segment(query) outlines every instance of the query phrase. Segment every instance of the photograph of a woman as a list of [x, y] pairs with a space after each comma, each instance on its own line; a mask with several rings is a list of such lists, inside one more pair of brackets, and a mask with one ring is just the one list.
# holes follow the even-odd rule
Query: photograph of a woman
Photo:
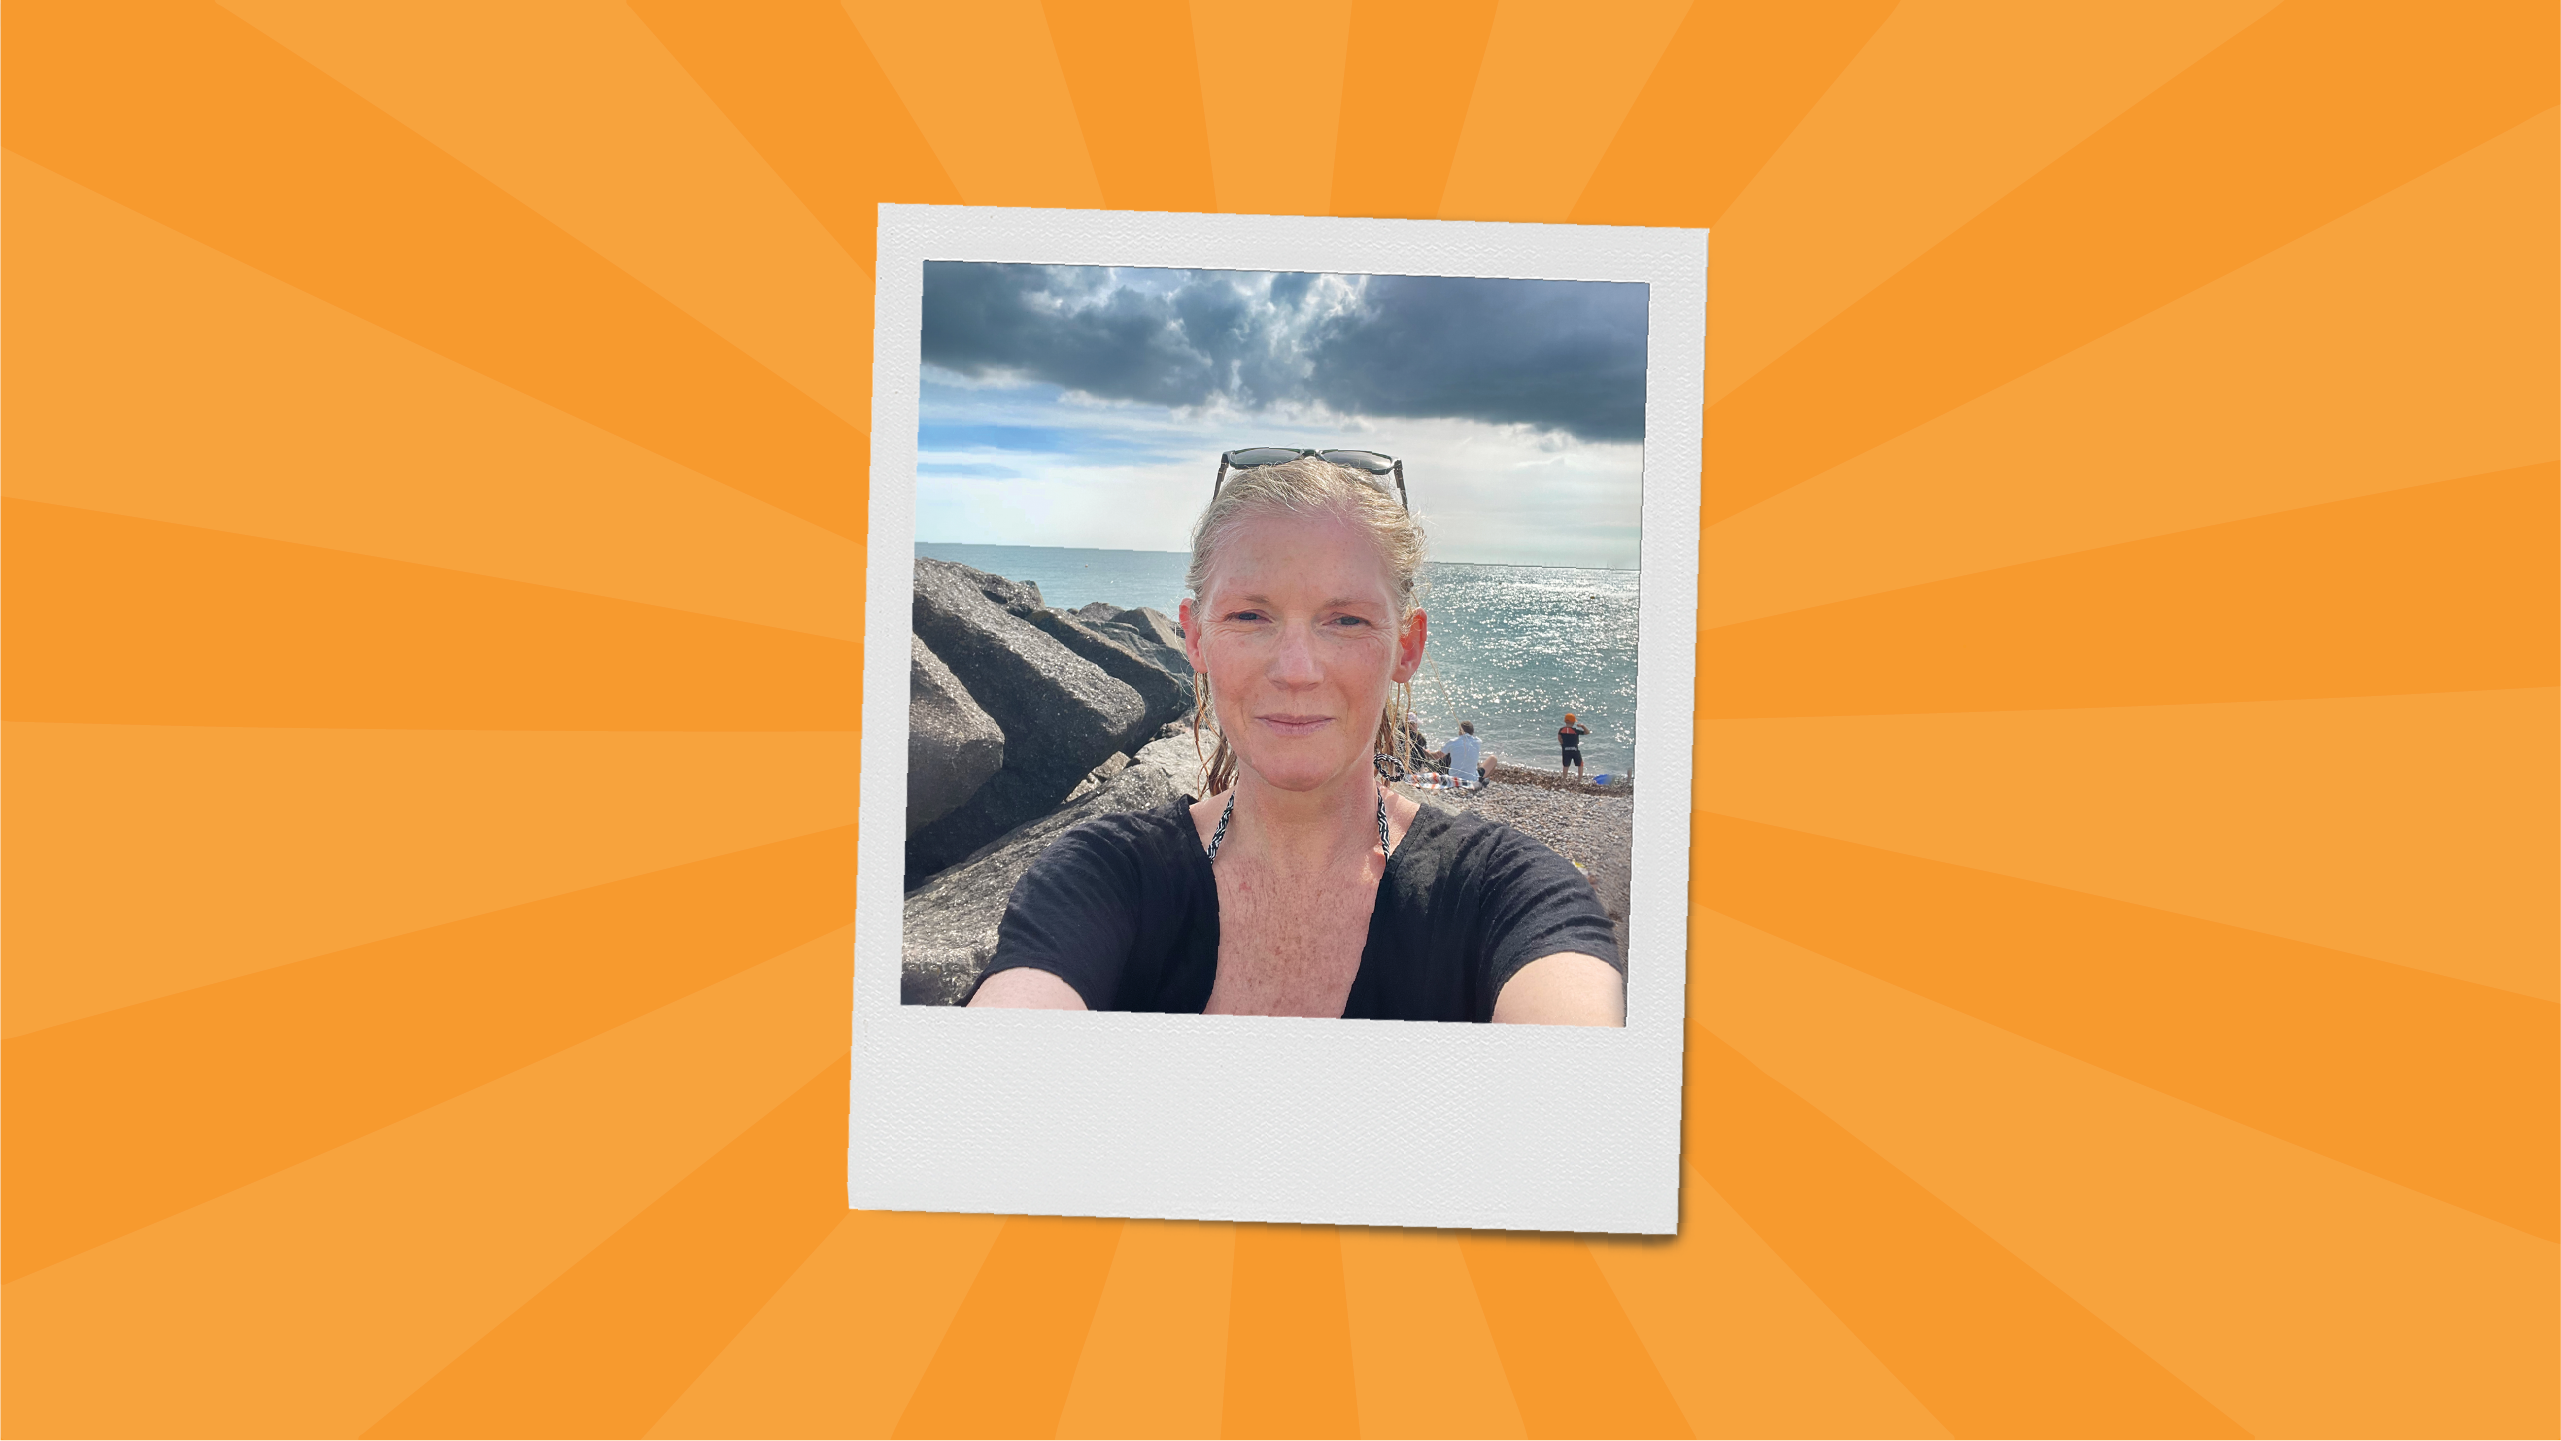
[[1670, 1234], [1678, 1224], [1701, 417], [1704, 413], [1705, 232], [1325, 218], [884, 206], [867, 602], [848, 1198], [858, 1208]]
[[1229, 456], [1213, 499], [1196, 523], [1179, 624], [1205, 723], [1194, 735], [1214, 744], [1203, 797], [1084, 821], [1058, 837], [1014, 886], [993, 957], [966, 1004], [976, 1006], [1618, 1026], [1624, 1023], [1624, 979], [1611, 921], [1582, 872], [1554, 850], [1498, 819], [1419, 805], [1384, 782], [1378, 760], [1406, 749], [1409, 722], [1399, 698], [1426, 658], [1430, 617], [1416, 602], [1426, 536], [1367, 452], [1332, 452], [1351, 463], [1275, 448], [1266, 464], [1253, 451]]
[[[923, 265], [901, 991], [902, 1005], [1624, 1026], [1637, 737], [1633, 730], [1648, 289], [1642, 283], [928, 262]], [[1549, 770], [1551, 732], [1592, 775]]]

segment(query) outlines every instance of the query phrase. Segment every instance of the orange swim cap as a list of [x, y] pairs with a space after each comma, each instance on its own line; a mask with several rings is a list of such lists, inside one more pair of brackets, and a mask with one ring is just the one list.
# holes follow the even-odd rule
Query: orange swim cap
[[1565, 713], [1564, 720], [1568, 723], [1573, 723], [1578, 719], [1574, 713]]

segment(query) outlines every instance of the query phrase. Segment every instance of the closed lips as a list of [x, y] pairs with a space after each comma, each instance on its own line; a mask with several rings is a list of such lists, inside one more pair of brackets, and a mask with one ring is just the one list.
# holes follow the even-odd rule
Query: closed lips
[[1285, 735], [1293, 735], [1310, 733], [1329, 723], [1332, 718], [1325, 716], [1265, 715], [1256, 718], [1263, 724]]

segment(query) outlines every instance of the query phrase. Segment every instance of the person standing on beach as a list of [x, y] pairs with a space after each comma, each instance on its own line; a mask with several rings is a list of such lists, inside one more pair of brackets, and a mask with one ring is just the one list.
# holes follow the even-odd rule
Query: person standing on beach
[[1579, 747], [1580, 737], [1589, 733], [1588, 728], [1578, 723], [1575, 713], [1566, 713], [1558, 734], [1562, 756], [1559, 773], [1561, 779], [1569, 765], [1580, 778], [1584, 773], [1583, 761]]
[[1459, 735], [1453, 737], [1441, 754], [1449, 764], [1449, 773], [1453, 781], [1472, 787], [1481, 783], [1480, 768], [1481, 742], [1475, 734], [1472, 722], [1462, 722]]

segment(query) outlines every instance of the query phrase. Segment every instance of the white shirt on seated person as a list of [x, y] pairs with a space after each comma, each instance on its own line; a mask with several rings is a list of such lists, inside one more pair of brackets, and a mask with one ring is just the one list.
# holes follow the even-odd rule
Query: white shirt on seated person
[[1481, 740], [1475, 735], [1462, 733], [1452, 738], [1444, 748], [1450, 759], [1450, 773], [1453, 780], [1472, 785], [1480, 783]]

